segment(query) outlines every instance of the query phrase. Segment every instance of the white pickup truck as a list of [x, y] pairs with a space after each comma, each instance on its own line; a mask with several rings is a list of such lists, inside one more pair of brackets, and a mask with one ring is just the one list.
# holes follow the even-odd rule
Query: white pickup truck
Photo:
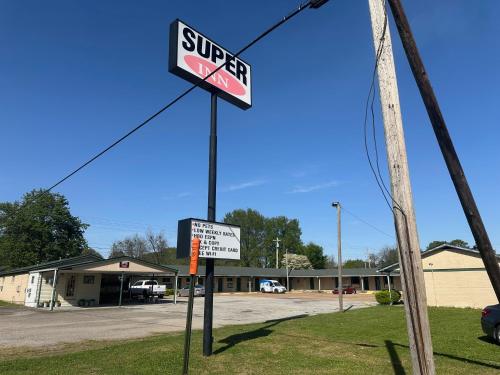
[[166, 286], [158, 284], [157, 280], [137, 280], [130, 288], [132, 298], [135, 297], [141, 296], [145, 297], [158, 296], [159, 298], [163, 298], [166, 292]]

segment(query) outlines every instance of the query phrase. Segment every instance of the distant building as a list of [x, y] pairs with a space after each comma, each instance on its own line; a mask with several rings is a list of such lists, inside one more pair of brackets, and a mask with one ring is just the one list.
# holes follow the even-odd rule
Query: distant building
[[[485, 306], [498, 303], [497, 299], [478, 251], [445, 244], [421, 253], [426, 290], [427, 304], [432, 306], [468, 307], [481, 308]], [[380, 272], [392, 275], [399, 275], [399, 264], [395, 263], [380, 270]], [[497, 257], [500, 265], [500, 256]]]
[[[259, 282], [263, 279], [273, 279], [278, 281], [285, 286], [287, 281], [286, 269], [247, 267], [216, 266], [216, 264], [214, 272], [215, 277], [214, 288], [214, 292], [250, 292], [259, 291]], [[338, 269], [305, 269], [303, 270], [291, 270], [289, 274], [289, 290], [307, 290], [330, 291], [338, 287]], [[382, 274], [378, 273], [376, 269], [364, 268], [356, 268], [352, 269], [343, 269], [342, 285], [355, 287], [359, 291], [371, 291], [384, 289], [388, 288], [388, 278]], [[178, 265], [179, 273], [179, 287], [183, 287], [189, 284], [189, 279], [188, 266]], [[201, 266], [198, 271], [198, 284], [204, 284], [205, 267]], [[391, 284], [392, 288], [400, 289], [400, 285], [399, 276], [391, 276]]]

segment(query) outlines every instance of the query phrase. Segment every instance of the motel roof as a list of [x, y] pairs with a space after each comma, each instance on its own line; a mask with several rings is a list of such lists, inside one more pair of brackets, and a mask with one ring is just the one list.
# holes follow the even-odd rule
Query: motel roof
[[[286, 277], [286, 269], [248, 267], [226, 266], [215, 266], [214, 272], [215, 276], [224, 277], [253, 277], [282, 278]], [[338, 269], [301, 269], [299, 270], [291, 270], [289, 276], [292, 277], [336, 277], [338, 274]], [[380, 276], [376, 269], [372, 268], [344, 268], [342, 272], [343, 276], [347, 277]], [[179, 270], [179, 276], [189, 276], [189, 267], [186, 265], [178, 265], [176, 266]], [[198, 276], [205, 276], [205, 266], [198, 266]]]
[[[425, 258], [436, 253], [440, 251], [447, 250], [464, 254], [469, 255], [476, 256], [480, 255], [479, 251], [474, 249], [465, 248], [448, 244], [443, 244], [428, 250], [421, 252], [421, 258]], [[379, 270], [380, 273], [393, 273], [391, 272], [399, 273], [399, 261], [398, 263], [394, 263]], [[497, 259], [500, 260], [500, 255], [496, 255]]]
[[124, 261], [132, 261], [136, 263], [160, 269], [169, 272], [177, 273], [178, 269], [174, 266], [167, 266], [149, 262], [143, 260], [125, 256], [107, 259], [103, 259], [94, 255], [84, 255], [75, 257], [62, 259], [54, 261], [46, 262], [34, 265], [1, 272], [0, 271], [0, 276], [8, 276], [29, 273], [35, 271], [44, 271], [58, 269], [68, 270], [85, 267], [91, 267]]

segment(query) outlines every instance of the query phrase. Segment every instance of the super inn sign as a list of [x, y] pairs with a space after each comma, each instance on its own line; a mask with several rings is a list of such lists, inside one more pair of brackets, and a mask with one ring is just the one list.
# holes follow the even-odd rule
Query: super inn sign
[[204, 258], [227, 259], [240, 260], [240, 227], [221, 223], [205, 221], [205, 220], [190, 218], [178, 221], [177, 252], [177, 258], [185, 258], [191, 256], [192, 248], [192, 239], [198, 238], [201, 240], [199, 257]]
[[[216, 94], [223, 99], [243, 109], [248, 109], [252, 106], [251, 89], [251, 66], [232, 54], [205, 36], [179, 20], [175, 20], [170, 26], [169, 65], [169, 71], [194, 84], [200, 83], [200, 87]], [[213, 71], [225, 63], [222, 68], [210, 76]], [[206, 81], [201, 81], [209, 76]]]

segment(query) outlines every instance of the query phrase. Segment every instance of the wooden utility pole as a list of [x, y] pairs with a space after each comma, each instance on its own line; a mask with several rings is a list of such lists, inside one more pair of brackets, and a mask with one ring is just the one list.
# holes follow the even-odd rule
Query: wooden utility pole
[[408, 21], [400, 0], [389, 0], [389, 2], [402, 43], [415, 79], [423, 100], [450, 175], [476, 243], [497, 298], [500, 303], [500, 268], [498, 262], [476, 204], [452, 141], [428, 76], [421, 58]]
[[405, 303], [405, 309], [412, 364], [414, 374], [420, 374], [431, 375], [435, 374], [432, 345], [427, 309], [424, 278], [420, 253], [420, 248], [415, 218], [402, 121], [391, 39], [385, 6], [385, 0], [368, 0], [372, 27], [375, 50], [378, 54], [377, 72], [380, 91], [380, 96], [384, 125], [388, 163], [391, 182], [392, 202], [398, 248], [402, 286]]

